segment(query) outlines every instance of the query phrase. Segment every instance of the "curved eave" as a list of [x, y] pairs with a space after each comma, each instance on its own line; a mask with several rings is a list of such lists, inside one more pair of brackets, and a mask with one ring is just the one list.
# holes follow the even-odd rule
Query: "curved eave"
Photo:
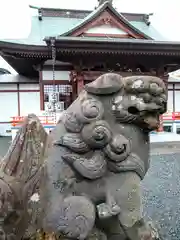
[[0, 49], [1, 51], [4, 50], [21, 51], [28, 51], [30, 52], [34, 51], [41, 52], [46, 52], [46, 51], [48, 52], [47, 46], [46, 45], [42, 46], [44, 45], [32, 45], [26, 44], [16, 43], [4, 41], [0, 41]]
[[51, 57], [51, 52], [49, 48], [45, 45], [44, 46], [36, 45], [31, 45], [15, 43], [10, 42], [0, 41], [0, 54], [13, 68], [18, 73], [28, 77], [31, 76], [38, 76], [38, 74], [37, 70], [35, 70], [34, 66], [41, 63], [42, 61], [46, 60]]
[[[157, 55], [161, 55], [168, 56], [166, 55], [180, 56], [180, 42], [174, 42], [158, 41], [150, 40], [128, 39], [113, 39], [109, 38], [105, 39], [99, 38], [72, 37], [71, 37], [61, 37], [59, 38], [55, 38], [55, 45], [58, 52], [63, 53], [113, 53], [122, 54]], [[8, 55], [13, 56], [19, 58], [32, 58], [47, 59], [52, 57], [50, 45], [52, 37], [44, 39], [47, 45], [43, 46], [39, 45], [30, 45], [0, 41], [0, 46], [1, 56], [5, 56]]]
[[[158, 41], [150, 40], [128, 39], [109, 39], [111, 38], [106, 39], [98, 38], [100, 39], [95, 38], [75, 37], [60, 37], [55, 39], [55, 44], [58, 52], [68, 52], [101, 53], [115, 53], [119, 54], [152, 55], [157, 55], [168, 56], [166, 55], [175, 56], [180, 56], [180, 42], [172, 42]], [[46, 43], [50, 46], [52, 38], [45, 38]]]

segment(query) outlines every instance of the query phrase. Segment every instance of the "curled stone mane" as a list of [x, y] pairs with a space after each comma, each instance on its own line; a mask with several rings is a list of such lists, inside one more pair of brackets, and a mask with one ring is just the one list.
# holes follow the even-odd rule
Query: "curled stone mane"
[[[123, 231], [128, 239], [141, 239], [142, 229], [146, 228], [141, 216], [139, 188], [140, 182], [144, 177], [149, 167], [149, 132], [158, 128], [159, 124], [159, 115], [166, 111], [166, 104], [167, 98], [165, 85], [159, 78], [148, 76], [135, 76], [124, 78], [117, 74], [109, 73], [99, 77], [94, 81], [86, 85], [75, 102], [66, 110], [62, 119], [58, 124], [53, 134], [53, 146], [50, 152], [45, 168], [45, 185], [41, 188], [43, 189], [41, 197], [44, 203], [43, 207], [45, 209], [43, 220], [43, 227], [45, 231], [55, 232], [63, 235], [67, 238], [85, 239], [98, 232], [101, 235], [103, 231], [103, 237], [111, 235], [111, 222], [108, 229], [100, 229], [96, 223], [103, 224], [102, 220], [105, 219], [112, 221], [112, 217], [118, 216], [116, 221], [120, 221], [121, 230], [116, 230], [120, 237]], [[134, 202], [134, 210], [130, 210], [129, 194], [131, 194]], [[134, 228], [138, 230], [135, 237], [131, 232]], [[151, 232], [147, 229], [146, 237], [151, 236]]]
[[[159, 127], [159, 116], [166, 111], [167, 95], [165, 86], [160, 78], [148, 76], [135, 76], [124, 78], [117, 74], [109, 73], [101, 76], [94, 81], [86, 85], [78, 97], [64, 113], [61, 119], [47, 140], [47, 135], [34, 115], [35, 127], [32, 131], [24, 134], [23, 143], [25, 142], [25, 136], [32, 139], [22, 146], [27, 146], [27, 165], [24, 163], [24, 169], [29, 173], [28, 178], [24, 178], [18, 156], [24, 156], [21, 151], [16, 154], [13, 163], [9, 161], [12, 150], [6, 156], [7, 161], [1, 165], [4, 172], [0, 179], [0, 188], [7, 200], [13, 204], [5, 205], [2, 220], [0, 227], [5, 235], [5, 239], [11, 235], [18, 240], [23, 239], [77, 239], [82, 240], [94, 238], [102, 240], [111, 239], [115, 236], [119, 239], [142, 240], [154, 240], [150, 227], [144, 222], [141, 211], [140, 183], [149, 168], [149, 133]], [[18, 229], [6, 233], [4, 225], [6, 214], [12, 213], [14, 209], [14, 201], [22, 205], [20, 216], [29, 216], [26, 222], [23, 217], [18, 217], [21, 221], [13, 225], [12, 229]], [[30, 196], [35, 193], [39, 195], [36, 210], [32, 213], [32, 209], [29, 204]], [[29, 118], [24, 126], [25, 131], [33, 126]], [[21, 175], [20, 180], [15, 174], [15, 162]], [[20, 236], [15, 234], [22, 225]], [[17, 191], [12, 182], [16, 183], [18, 178]], [[33, 169], [34, 160], [36, 165]], [[16, 139], [20, 137], [21, 131]], [[46, 152], [44, 147], [48, 148]]]

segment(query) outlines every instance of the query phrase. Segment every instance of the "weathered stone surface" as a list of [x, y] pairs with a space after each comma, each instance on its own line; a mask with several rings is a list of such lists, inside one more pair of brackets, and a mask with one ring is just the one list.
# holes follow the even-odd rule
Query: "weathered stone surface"
[[52, 133], [53, 144], [44, 168], [44, 180], [41, 186], [40, 204], [44, 210], [41, 216], [42, 226], [45, 232], [54, 232], [62, 235], [66, 238], [84, 239], [89, 238], [98, 231], [103, 232], [108, 239], [124, 239], [139, 240], [152, 239], [151, 232], [148, 226], [142, 219], [141, 205], [140, 184], [146, 173], [149, 167], [149, 132], [157, 128], [159, 123], [159, 115], [166, 111], [166, 91], [165, 86], [159, 78], [147, 76], [139, 76], [124, 78], [116, 74], [110, 73], [101, 76], [93, 82], [85, 86], [85, 89], [80, 94], [76, 101], [68, 108]]
[[[150, 240], [154, 239], [150, 225], [146, 224], [142, 217], [142, 210], [140, 188], [140, 183], [149, 168], [149, 131], [157, 129], [159, 122], [159, 115], [166, 111], [166, 89], [161, 79], [149, 76], [139, 76], [123, 78], [117, 74], [109, 73], [99, 77], [93, 82], [85, 86], [85, 90], [80, 93], [78, 98], [66, 111], [50, 136], [53, 141], [46, 160], [46, 151], [49, 146], [49, 140], [35, 116], [28, 116], [25, 123], [20, 131], [1, 165], [2, 173], [0, 185], [0, 203], [4, 206], [0, 210], [1, 230], [8, 240], [13, 232], [13, 238], [17, 240], [32, 237], [51, 240], [56, 238], [65, 239], [104, 239], [113, 240], [117, 239], [126, 240]], [[34, 205], [30, 200], [33, 193], [40, 197]], [[11, 219], [15, 216], [15, 222]], [[12, 221], [8, 223], [7, 219]], [[15, 188], [14, 183], [17, 183]]]
[[27, 237], [36, 232], [37, 207], [33, 208], [31, 197], [33, 194], [39, 192], [39, 185], [43, 163], [48, 147], [48, 136], [38, 118], [34, 114], [30, 114], [25, 119], [14, 140], [9, 147], [7, 154], [1, 159], [0, 166], [0, 230], [6, 239], [21, 239], [26, 233]]
[[[150, 168], [147, 173], [144, 180], [142, 182], [143, 206], [145, 219], [149, 221], [153, 220], [154, 224], [158, 226], [158, 230], [162, 240], [179, 240], [180, 232], [179, 233], [180, 219], [180, 166], [180, 142], [172, 142], [170, 143], [159, 143], [151, 144]], [[9, 147], [10, 138], [0, 138], [0, 155], [2, 155], [6, 152]], [[40, 233], [37, 233], [37, 240], [41, 239]], [[98, 233], [94, 233], [95, 237], [99, 236], [99, 231]], [[48, 237], [53, 239], [53, 236]]]

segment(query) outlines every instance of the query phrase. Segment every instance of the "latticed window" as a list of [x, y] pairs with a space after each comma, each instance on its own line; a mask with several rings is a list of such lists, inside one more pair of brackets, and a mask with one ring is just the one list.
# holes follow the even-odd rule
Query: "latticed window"
[[63, 102], [64, 104], [65, 109], [71, 104], [72, 88], [72, 86], [68, 84], [60, 84], [58, 85], [44, 85], [44, 102], [46, 103], [52, 101], [52, 97], [53, 98], [58, 102]]

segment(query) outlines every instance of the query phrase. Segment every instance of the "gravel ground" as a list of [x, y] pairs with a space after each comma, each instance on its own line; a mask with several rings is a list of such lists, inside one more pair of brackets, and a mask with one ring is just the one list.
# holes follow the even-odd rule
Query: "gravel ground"
[[142, 183], [143, 197], [144, 213], [146, 220], [152, 220], [156, 225], [159, 228], [162, 239], [169, 240], [180, 240], [180, 155], [179, 148], [176, 153], [170, 147], [170, 150], [157, 148], [157, 151], [153, 150], [151, 154], [151, 166], [145, 178]]
[[[151, 144], [151, 166], [145, 178], [142, 183], [143, 196], [144, 212], [145, 218], [148, 220], [152, 220], [158, 227], [163, 240], [180, 240], [180, 142], [172, 142], [170, 143], [155, 143]], [[0, 137], [0, 156], [3, 156], [7, 151], [11, 138], [7, 137]]]

